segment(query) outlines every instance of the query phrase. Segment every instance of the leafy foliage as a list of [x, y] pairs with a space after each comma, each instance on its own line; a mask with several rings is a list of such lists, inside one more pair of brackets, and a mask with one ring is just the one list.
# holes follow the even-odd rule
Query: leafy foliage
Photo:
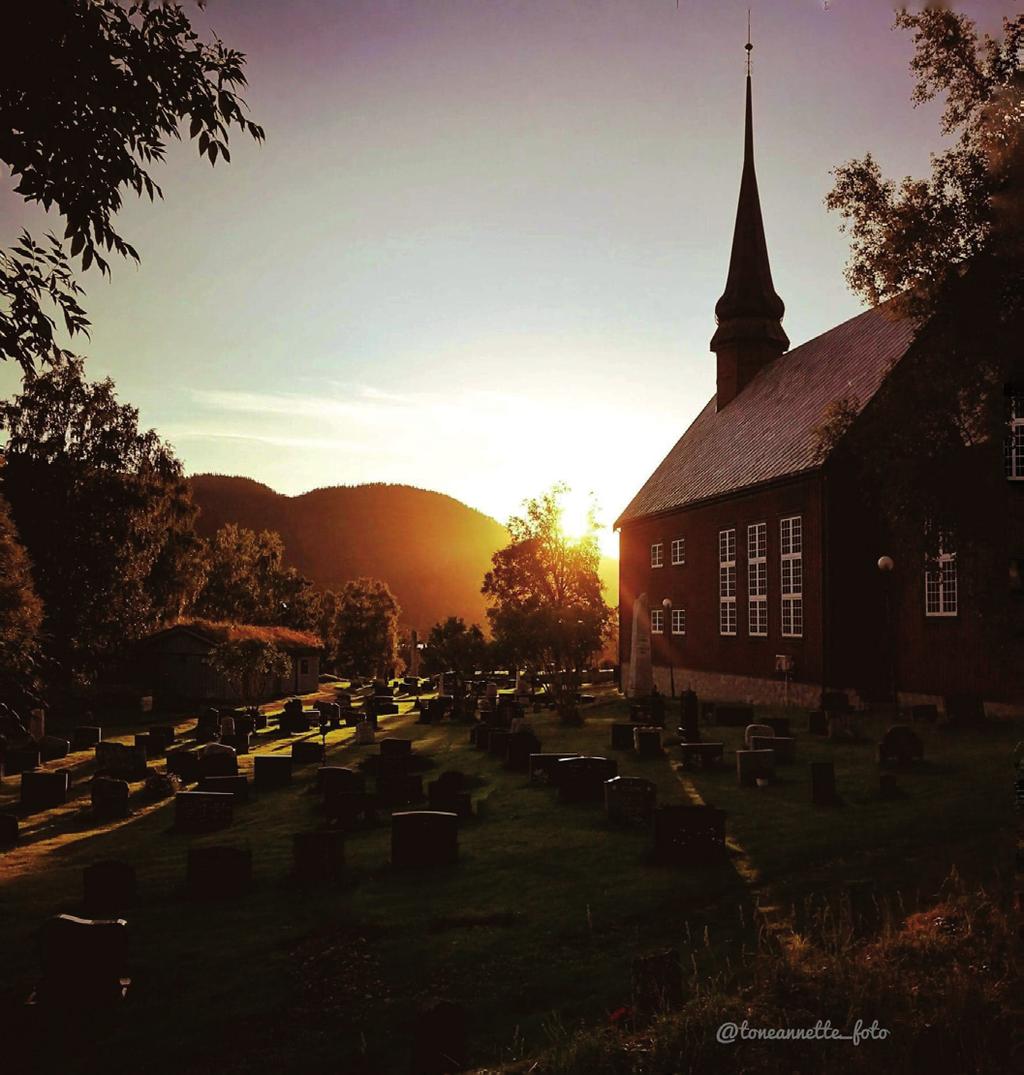
[[272, 643], [258, 638], [238, 639], [228, 639], [217, 644], [207, 657], [207, 662], [213, 671], [221, 676], [234, 690], [243, 703], [257, 702], [263, 695], [267, 684], [290, 674], [292, 661], [287, 654]]
[[21, 395], [0, 405], [0, 428], [7, 436], [2, 482], [15, 525], [32, 560], [36, 586], [45, 608], [46, 648], [68, 676], [90, 677], [125, 644], [179, 612], [196, 580], [183, 550], [189, 547], [195, 512], [178, 461], [154, 431], [140, 432], [137, 409], [118, 402], [113, 381], [88, 382], [81, 361], [71, 358], [28, 380]]
[[[955, 139], [951, 148], [933, 156], [930, 179], [886, 180], [871, 154], [839, 166], [825, 204], [841, 216], [852, 243], [846, 274], [850, 287], [872, 304], [891, 299], [894, 313], [915, 317], [922, 326], [914, 361], [904, 361], [864, 416], [861, 466], [865, 490], [876, 493], [878, 510], [895, 529], [930, 528], [932, 546], [939, 531], [969, 539], [999, 525], [990, 506], [1000, 501], [991, 484], [1002, 472], [1001, 454], [1009, 417], [1007, 387], [1022, 382], [1024, 372], [1017, 345], [1024, 308], [1024, 73], [1021, 66], [1024, 15], [1003, 20], [1002, 40], [980, 35], [970, 18], [943, 7], [929, 7], [918, 13], [898, 12], [895, 27], [914, 33], [915, 103], [943, 96], [942, 133]], [[840, 401], [822, 429], [825, 437], [844, 432]], [[984, 489], [986, 511], [965, 502], [971, 495], [978, 502]]]
[[317, 628], [320, 615], [319, 598], [311, 583], [292, 568], [286, 567], [284, 545], [279, 535], [270, 531], [254, 532], [231, 523], [218, 530], [206, 544], [206, 581], [195, 603], [195, 614], [209, 619], [260, 625], [271, 624], [306, 629]]
[[600, 558], [593, 518], [590, 532], [577, 540], [568, 537], [561, 528], [561, 500], [569, 491], [565, 485], [556, 485], [539, 497], [525, 502], [525, 514], [508, 520], [511, 542], [492, 556], [492, 569], [486, 573], [481, 591], [491, 603], [488, 614], [497, 649], [516, 666], [528, 665], [547, 674], [563, 717], [573, 718], [580, 671], [600, 649], [612, 614], [602, 595], [603, 586], [598, 573]]
[[42, 622], [42, 604], [35, 591], [28, 557], [18, 537], [6, 502], [0, 497], [0, 696], [7, 699], [19, 695], [32, 686], [39, 656], [39, 635]]
[[[235, 127], [261, 142], [264, 130], [248, 119], [239, 91], [245, 84], [243, 53], [227, 48], [219, 39], [201, 41], [180, 4], [135, 0], [35, 0], [6, 7], [0, 45], [0, 157], [17, 179], [16, 193], [62, 216], [71, 259], [80, 257], [83, 271], [94, 265], [109, 274], [108, 252], [138, 261], [138, 253], [113, 224], [125, 188], [152, 199], [163, 194], [147, 169], [164, 158], [168, 139], [180, 139], [179, 125], [189, 120], [189, 136], [212, 165], [220, 157], [229, 162], [229, 133]], [[37, 363], [62, 357], [52, 340], [53, 322], [42, 303], [48, 299], [62, 312], [70, 335], [88, 326], [61, 242], [51, 236], [45, 254], [24, 234], [17, 249], [0, 257], [0, 297], [7, 309], [0, 313], [0, 356], [17, 360], [27, 372]]]
[[873, 304], [907, 293], [915, 313], [931, 313], [944, 302], [947, 290], [969, 263], [982, 257], [1000, 262], [995, 274], [1005, 281], [1000, 295], [1019, 308], [1022, 237], [1024, 233], [1024, 73], [1021, 69], [1021, 48], [1024, 43], [1024, 15], [1004, 20], [1002, 41], [979, 36], [973, 22], [964, 15], [943, 8], [929, 8], [919, 13], [899, 12], [895, 26], [914, 32], [915, 55], [910, 65], [916, 77], [913, 99], [919, 104], [945, 94], [942, 133], [957, 138], [952, 148], [933, 156], [930, 179], [905, 178], [900, 184], [885, 178], [871, 153], [834, 169], [835, 184], [825, 200], [829, 209], [840, 214], [851, 239], [851, 258], [846, 271], [851, 288]]
[[463, 619], [453, 616], [433, 626], [427, 638], [423, 656], [423, 669], [427, 676], [451, 672], [460, 686], [486, 663], [488, 645], [483, 633], [478, 625], [467, 626]]
[[386, 583], [375, 579], [361, 578], [347, 583], [339, 595], [335, 629], [338, 667], [362, 676], [378, 676], [389, 672], [397, 660], [399, 605]]

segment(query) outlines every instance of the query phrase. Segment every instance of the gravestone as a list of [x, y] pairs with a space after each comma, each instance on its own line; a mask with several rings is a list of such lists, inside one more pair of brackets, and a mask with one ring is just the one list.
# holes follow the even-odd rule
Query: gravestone
[[252, 854], [250, 849], [227, 845], [190, 847], [188, 851], [186, 880], [189, 893], [192, 897], [206, 899], [234, 898], [245, 894], [252, 886]]
[[278, 754], [274, 755], [256, 754], [253, 759], [254, 786], [257, 791], [273, 790], [289, 785], [292, 778], [292, 761], [289, 756]]
[[145, 749], [112, 742], [101, 741], [94, 746], [97, 770], [105, 775], [131, 782], [144, 780], [147, 772], [147, 761]]
[[744, 735], [744, 740], [747, 750], [752, 749], [751, 741], [754, 736], [765, 738], [774, 736], [774, 731], [769, 725], [755, 723], [747, 726]]
[[463, 1005], [446, 999], [431, 999], [418, 1005], [413, 1025], [411, 1075], [446, 1075], [464, 1070], [468, 1066], [466, 1010]]
[[303, 883], [315, 883], [336, 880], [343, 876], [345, 863], [345, 837], [343, 832], [336, 830], [318, 830], [293, 834], [293, 861], [296, 877]]
[[579, 753], [534, 753], [529, 760], [529, 780], [531, 784], [554, 784], [555, 780], [554, 770], [556, 765], [564, 759], [580, 757]]
[[415, 867], [419, 868], [454, 865], [458, 858], [458, 817], [453, 813], [434, 811], [408, 811], [392, 814], [392, 844], [391, 861], [395, 867]]
[[908, 725], [894, 725], [887, 730], [878, 746], [878, 760], [880, 765], [906, 768], [911, 766], [915, 760], [924, 759], [924, 749], [922, 741]]
[[160, 744], [161, 749], [165, 751], [176, 741], [176, 733], [174, 725], [154, 725], [149, 728], [148, 733], [150, 737]]
[[74, 753], [93, 749], [97, 743], [102, 740], [102, 728], [95, 726], [79, 726], [74, 729], [72, 735], [71, 748]]
[[497, 757], [502, 760], [506, 757], [508, 741], [510, 737], [510, 732], [504, 728], [498, 727], [492, 727], [489, 739], [488, 750], [490, 754]]
[[4, 771], [6, 775], [17, 775], [38, 768], [41, 763], [40, 751], [36, 747], [8, 749], [4, 757]]
[[752, 706], [716, 703], [714, 710], [715, 720], [718, 725], [729, 727], [743, 727], [754, 722], [754, 711]]
[[248, 733], [243, 733], [237, 732], [233, 735], [225, 736], [221, 736], [221, 744], [229, 747], [234, 750], [237, 756], [248, 755], [250, 748], [250, 737]]
[[793, 763], [795, 759], [796, 740], [791, 737], [784, 737], [776, 735], [770, 737], [756, 736], [751, 737], [750, 746], [752, 750], [772, 750], [775, 755], [775, 763], [780, 765]]
[[236, 733], [236, 727], [234, 715], [227, 715], [220, 718], [219, 732], [222, 742], [225, 737], [234, 736]]
[[96, 818], [107, 820], [127, 817], [129, 813], [129, 796], [130, 790], [128, 782], [109, 777], [98, 776], [93, 779], [91, 787], [91, 800], [93, 813]]
[[135, 747], [144, 750], [148, 761], [154, 759], [165, 753], [165, 747], [160, 737], [155, 737], [148, 733], [135, 734], [134, 741]]
[[629, 698], [649, 696], [653, 687], [653, 676], [650, 625], [650, 613], [647, 594], [640, 594], [634, 602], [631, 636], [630, 662], [627, 676], [626, 693]]
[[47, 920], [40, 931], [39, 944], [42, 966], [42, 977], [37, 992], [39, 1003], [58, 1011], [71, 1006], [80, 1011], [84, 1007], [99, 1007], [122, 1000], [128, 988], [128, 926], [124, 919], [94, 920], [62, 913]]
[[324, 760], [324, 751], [322, 743], [316, 740], [309, 739], [292, 742], [291, 759], [294, 765], [304, 765], [311, 764], [322, 765]]
[[653, 857], [658, 864], [677, 866], [706, 865], [720, 861], [726, 855], [725, 830], [725, 812], [709, 805], [691, 805], [674, 804], [657, 807], [654, 812], [653, 836], [654, 840]]
[[166, 752], [166, 767], [168, 772], [176, 775], [186, 784], [197, 782], [200, 778], [200, 760], [198, 755], [194, 750], [182, 748]]
[[944, 708], [947, 721], [954, 726], [963, 727], [971, 727], [976, 726], [984, 722], [986, 718], [983, 701], [977, 696], [968, 694], [952, 694], [944, 697]]
[[442, 773], [436, 780], [429, 783], [427, 788], [429, 809], [433, 811], [454, 813], [461, 819], [472, 818], [472, 807], [471, 794], [467, 788], [465, 775], [459, 771], [452, 770]]
[[199, 779], [212, 776], [232, 776], [238, 774], [237, 756], [234, 749], [224, 744], [218, 743], [211, 743], [197, 750], [199, 761]]
[[476, 736], [474, 742], [476, 749], [485, 751], [489, 751], [491, 736], [494, 730], [491, 726], [485, 723], [476, 725]]
[[211, 832], [231, 825], [233, 821], [234, 796], [228, 793], [191, 791], [177, 793], [175, 797], [175, 831], [192, 834]]
[[354, 741], [356, 745], [372, 745], [375, 741], [375, 724], [368, 720], [360, 720], [355, 729]]
[[143, 791], [145, 796], [153, 800], [160, 800], [172, 797], [180, 791], [184, 783], [181, 777], [172, 772], [162, 772], [154, 769], [149, 771], [146, 778]]
[[836, 790], [834, 762], [828, 761], [810, 763], [812, 790], [812, 803], [817, 806], [829, 806], [836, 805], [838, 801]]
[[9, 814], [0, 814], [0, 847], [9, 847], [17, 843], [19, 832], [19, 823], [16, 816]]
[[199, 715], [194, 732], [194, 736], [197, 741], [202, 743], [215, 741], [219, 735], [220, 715], [218, 710], [212, 707], [206, 709]]
[[528, 771], [531, 755], [540, 753], [542, 748], [541, 740], [530, 730], [523, 729], [510, 734], [506, 743], [506, 768], [512, 771], [523, 772]]
[[791, 737], [791, 728], [789, 718], [775, 717], [768, 717], [763, 719], [763, 723], [771, 727], [775, 736], [785, 738]]
[[108, 860], [92, 864], [83, 870], [83, 900], [86, 911], [92, 915], [107, 915], [124, 911], [135, 903], [137, 892], [136, 870], [133, 865], [120, 861]]
[[736, 751], [737, 775], [737, 781], [740, 786], [753, 786], [758, 779], [770, 779], [774, 776], [775, 756], [773, 749]]
[[412, 740], [390, 737], [380, 740], [380, 755], [383, 757], [390, 757], [401, 756], [408, 757], [412, 752]]
[[70, 742], [65, 738], [49, 735], [44, 735], [38, 741], [38, 746], [42, 763], [65, 758], [68, 754], [70, 749]]
[[684, 768], [689, 769], [694, 768], [698, 762], [702, 768], [706, 769], [719, 767], [724, 761], [724, 742], [703, 741], [693, 742], [684, 742], [680, 744], [681, 756]]
[[637, 824], [650, 822], [655, 808], [657, 795], [656, 785], [649, 780], [638, 778], [629, 778], [618, 776], [605, 782], [604, 788], [606, 817], [613, 823]]
[[678, 1010], [684, 1000], [682, 966], [679, 952], [673, 948], [634, 957], [632, 969], [632, 994], [634, 1010], [643, 1015], [674, 1012]]
[[28, 813], [49, 809], [66, 803], [69, 784], [68, 772], [62, 771], [29, 770], [21, 774], [20, 804]]
[[808, 730], [810, 734], [825, 737], [828, 733], [828, 715], [822, 710], [810, 711], [808, 718]]
[[235, 736], [240, 738], [244, 737], [247, 743], [256, 729], [256, 720], [253, 714], [246, 713], [235, 715]]
[[634, 747], [637, 754], [644, 758], [660, 757], [663, 752], [662, 745], [662, 731], [660, 727], [635, 726], [634, 731]]
[[604, 799], [604, 783], [618, 775], [618, 765], [616, 761], [601, 757], [582, 757], [559, 760], [554, 769], [555, 781], [559, 791], [559, 803], [602, 803]]
[[680, 737], [687, 742], [696, 742], [700, 740], [700, 708], [698, 696], [693, 690], [684, 690], [681, 696], [681, 716]]
[[248, 803], [250, 786], [248, 777], [243, 774], [231, 776], [219, 776], [205, 777], [200, 780], [197, 790], [201, 792], [209, 792], [229, 794], [233, 796], [235, 803]]
[[634, 750], [634, 738], [633, 733], [635, 725], [631, 723], [627, 724], [623, 723], [613, 723], [611, 726], [611, 748], [614, 750]]
[[322, 766], [317, 770], [316, 779], [316, 788], [319, 794], [325, 795], [333, 792], [340, 793], [365, 793], [365, 778], [364, 774], [353, 769], [339, 766]]
[[936, 705], [932, 704], [918, 704], [910, 706], [910, 711], [912, 723], [923, 722], [921, 723], [935, 724], [938, 719], [938, 709]]
[[851, 708], [848, 696], [844, 691], [827, 691], [822, 691], [820, 705], [821, 710], [827, 713], [843, 713], [848, 712]]

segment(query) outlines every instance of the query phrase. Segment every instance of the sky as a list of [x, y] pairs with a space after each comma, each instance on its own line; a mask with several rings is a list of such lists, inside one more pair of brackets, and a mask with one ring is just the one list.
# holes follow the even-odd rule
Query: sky
[[[189, 471], [248, 475], [288, 495], [335, 483], [400, 482], [445, 492], [502, 520], [557, 479], [595, 495], [605, 524], [616, 517], [714, 392], [713, 307], [724, 286], [740, 175], [747, 10], [752, 7], [755, 148], [762, 205], [776, 289], [787, 305], [785, 327], [794, 346], [859, 312], [842, 276], [847, 244], [823, 204], [833, 166], [871, 149], [888, 175], [925, 174], [930, 152], [941, 149], [937, 105], [912, 107], [909, 35], [891, 30], [894, 6], [884, 0], [600, 0], [212, 0], [193, 22], [246, 53], [251, 117], [267, 129], [264, 146], [233, 137], [231, 164], [212, 167], [185, 141], [154, 174], [166, 196], [155, 204], [126, 197], [118, 229], [141, 253], [142, 265], [115, 264], [109, 283], [92, 270], [83, 276], [92, 339], [75, 341], [92, 377], [113, 376], [121, 396], [171, 443]], [[21, 227], [45, 231], [45, 214], [20, 202], [9, 182], [0, 189], [0, 242], [10, 244]], [[1020, 4], [977, 0], [958, 4], [991, 33]], [[0, 395], [17, 391], [17, 370], [0, 368]]]

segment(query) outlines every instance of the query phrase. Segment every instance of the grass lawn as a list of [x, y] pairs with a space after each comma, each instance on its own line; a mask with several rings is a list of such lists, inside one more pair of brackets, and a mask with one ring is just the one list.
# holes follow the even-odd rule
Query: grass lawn
[[[303, 891], [290, 879], [292, 834], [319, 825], [313, 767], [297, 769], [292, 788], [264, 794], [237, 808], [232, 829], [200, 838], [173, 834], [173, 803], [142, 807], [129, 820], [93, 828], [88, 816], [87, 755], [71, 756], [77, 794], [67, 806], [29, 819], [21, 845], [0, 857], [0, 920], [4, 922], [0, 982], [5, 1020], [25, 1030], [36, 1054], [70, 1072], [100, 1066], [107, 1072], [145, 1067], [149, 1072], [249, 1070], [257, 1057], [270, 1070], [403, 1072], [408, 1066], [408, 1021], [419, 998], [440, 994], [465, 1003], [470, 1013], [471, 1055], [476, 1062], [505, 1060], [545, 1044], [545, 1022], [601, 1021], [630, 999], [632, 958], [639, 952], [669, 944], [718, 966], [750, 941], [745, 884], [729, 862], [719, 868], [683, 871], [647, 865], [648, 833], [608, 828], [600, 807], [558, 805], [553, 790], [528, 787], [525, 775], [504, 772], [496, 758], [470, 748], [465, 725], [420, 726], [404, 704], [400, 716], [383, 719], [384, 732], [408, 736], [435, 767], [425, 778], [455, 767], [481, 780], [473, 795], [479, 816], [461, 826], [459, 866], [434, 872], [400, 873], [389, 866], [390, 836], [387, 818], [347, 840], [348, 881], [339, 886]], [[82, 867], [108, 857], [135, 863], [141, 898], [130, 916], [134, 982], [129, 1002], [103, 1026], [77, 1038], [38, 1032], [38, 1013], [20, 1007], [38, 970], [33, 935], [46, 915], [79, 909]], [[186, 850], [191, 843], [246, 843], [254, 850], [255, 888], [237, 903], [193, 903], [182, 895]], [[588, 709], [584, 728], [564, 728], [548, 713], [532, 718], [544, 749], [606, 754], [611, 720], [621, 719], [623, 703], [610, 698]], [[649, 760], [619, 754], [620, 773], [653, 779], [661, 802], [685, 801], [687, 794], [668, 758]], [[376, 748], [356, 747], [346, 730], [328, 738], [329, 763], [353, 765]], [[0, 788], [0, 810], [9, 804], [17, 778]], [[277, 738], [257, 749], [288, 751], [290, 740]]]
[[[405, 702], [398, 717], [383, 718], [383, 733], [408, 736], [433, 765], [424, 780], [455, 767], [479, 781], [473, 795], [478, 815], [462, 826], [458, 867], [430, 872], [397, 872], [389, 866], [390, 836], [387, 818], [347, 839], [348, 876], [344, 884], [303, 891], [291, 877], [291, 834], [320, 825], [312, 766], [297, 769], [294, 784], [236, 808], [234, 826], [218, 834], [193, 838], [172, 833], [173, 803], [136, 803], [131, 819], [94, 827], [89, 814], [90, 754], [70, 755], [74, 797], [65, 807], [24, 818], [22, 843], [0, 857], [0, 997], [5, 1025], [16, 1029], [46, 1070], [116, 1072], [145, 1066], [148, 1072], [249, 1070], [257, 1056], [268, 1071], [407, 1071], [409, 1021], [418, 999], [440, 994], [462, 1002], [470, 1013], [471, 1057], [481, 1065], [528, 1055], [548, 1041], [548, 1024], [600, 1023], [630, 999], [632, 958], [640, 952], [670, 944], [709, 973], [732, 965], [742, 946], [752, 944], [752, 901], [789, 907], [840, 890], [845, 880], [871, 878], [883, 894], [900, 893], [907, 907], [935, 892], [951, 866], [987, 884], [1012, 874], [1014, 827], [1011, 753], [1024, 732], [1018, 721], [971, 734], [922, 727], [926, 760], [898, 778], [903, 795], [887, 802], [880, 797], [874, 745], [885, 726], [867, 720], [860, 743], [834, 743], [807, 735], [805, 714], [791, 713], [799, 758], [769, 788], [737, 788], [732, 753], [742, 742], [742, 729], [707, 728], [704, 737], [726, 741], [726, 765], [721, 771], [682, 773], [669, 755], [655, 761], [617, 753], [621, 773], [655, 780], [660, 802], [701, 799], [727, 810], [732, 857], [718, 869], [670, 870], [647, 864], [648, 834], [609, 827], [597, 806], [561, 806], [550, 789], [528, 787], [525, 775], [505, 772], [495, 757], [470, 748], [465, 725], [421, 726]], [[47, 915], [80, 909], [82, 867], [108, 857], [135, 863], [141, 898], [130, 915], [134, 982], [129, 1001], [99, 1026], [46, 1033], [46, 1015], [22, 1005], [38, 972], [34, 933]], [[195, 903], [182, 894], [187, 848], [192, 843], [244, 843], [254, 850], [255, 888], [237, 902]], [[608, 753], [610, 722], [625, 719], [625, 702], [609, 693], [587, 710], [583, 728], [565, 728], [549, 713], [532, 718], [545, 750]], [[810, 802], [809, 760], [834, 760], [841, 806], [815, 809]], [[355, 746], [347, 729], [328, 738], [329, 763], [354, 765], [377, 748]], [[16, 804], [17, 777], [0, 785], [0, 811]], [[258, 751], [288, 751], [290, 739], [264, 739]], [[7, 1038], [6, 1057], [13, 1062], [20, 1040]]]

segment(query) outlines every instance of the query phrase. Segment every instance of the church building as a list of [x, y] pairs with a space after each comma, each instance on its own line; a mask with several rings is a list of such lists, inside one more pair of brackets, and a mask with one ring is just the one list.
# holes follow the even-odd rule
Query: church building
[[[922, 519], [920, 545], [896, 543], [868, 507], [857, 462], [858, 444], [913, 410], [896, 392], [901, 378], [927, 350], [927, 333], [888, 304], [873, 308], [791, 350], [783, 325], [784, 305], [773, 285], [754, 165], [751, 83], [748, 70], [742, 176], [726, 287], [715, 308], [717, 324], [710, 346], [717, 360], [717, 391], [614, 523], [620, 534], [620, 656], [623, 686], [644, 694], [651, 678], [633, 668], [634, 614], [644, 618], [638, 651], [645, 664], [649, 650], [654, 682], [664, 694], [690, 688], [711, 699], [817, 706], [822, 690], [841, 690], [857, 701], [939, 702], [953, 694], [983, 699], [991, 712], [1021, 710], [1024, 700], [1024, 393], [1012, 397], [1010, 443], [978, 456], [986, 475], [997, 468], [991, 546], [983, 550], [943, 548], [938, 558], [926, 554]], [[838, 408], [848, 419], [838, 439], [822, 440], [821, 426]]]

